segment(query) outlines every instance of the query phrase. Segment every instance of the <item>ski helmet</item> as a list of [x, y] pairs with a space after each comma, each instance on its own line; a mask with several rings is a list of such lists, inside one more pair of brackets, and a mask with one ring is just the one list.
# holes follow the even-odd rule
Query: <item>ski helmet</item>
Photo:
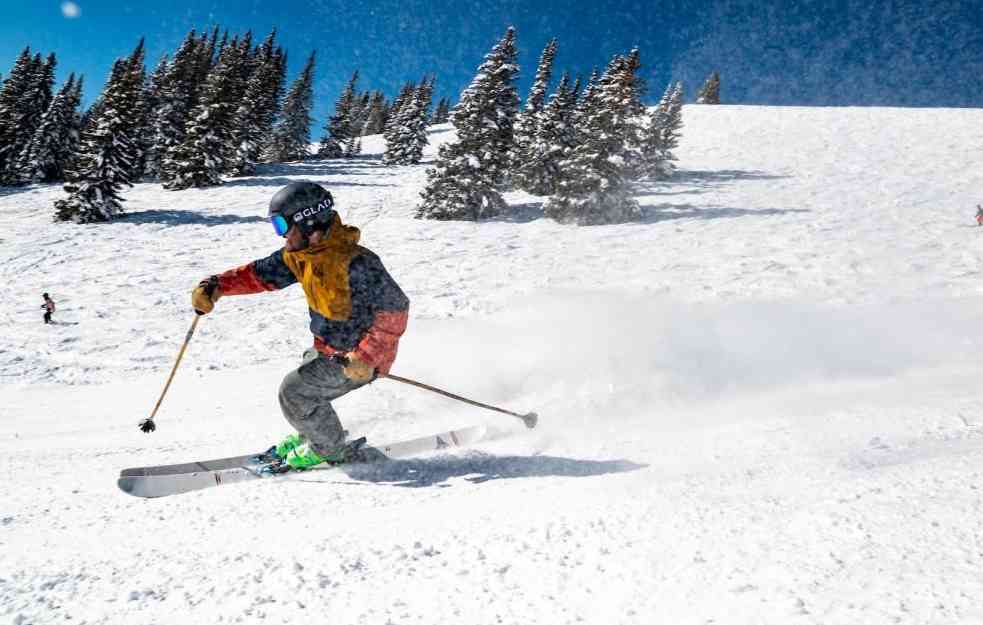
[[269, 207], [269, 217], [278, 236], [285, 236], [292, 225], [297, 225], [306, 238], [315, 231], [329, 229], [336, 213], [333, 209], [333, 198], [329, 191], [316, 183], [305, 181], [298, 181], [289, 184], [281, 189], [272, 197]]

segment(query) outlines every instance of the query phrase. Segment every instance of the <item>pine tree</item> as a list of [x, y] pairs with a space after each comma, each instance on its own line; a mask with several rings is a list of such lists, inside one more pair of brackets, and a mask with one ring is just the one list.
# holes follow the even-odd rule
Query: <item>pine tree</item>
[[517, 164], [512, 177], [518, 187], [534, 195], [552, 195], [556, 190], [557, 182], [561, 176], [560, 161], [578, 144], [574, 124], [574, 111], [576, 104], [576, 95], [569, 83], [569, 76], [565, 73], [562, 77], [556, 92], [551, 96], [549, 102], [538, 115], [537, 130], [527, 148], [525, 160]]
[[515, 83], [518, 68], [514, 27], [510, 27], [504, 36], [487, 55], [476, 76], [462, 94], [451, 115], [451, 120], [457, 131], [457, 141], [441, 145], [435, 168], [428, 170], [428, 185], [422, 193], [423, 201], [416, 213], [417, 218], [475, 220], [507, 212], [507, 205], [498, 190], [506, 177], [513, 140], [513, 127], [519, 104]]
[[353, 114], [352, 130], [353, 136], [363, 136], [365, 127], [367, 122], [370, 111], [372, 94], [366, 90], [357, 100], [357, 105]]
[[407, 82], [403, 86], [393, 103], [389, 108], [387, 114], [383, 129], [383, 134], [387, 139], [394, 129], [400, 118], [400, 110], [411, 101], [416, 91], [417, 85], [411, 82]]
[[30, 133], [25, 141], [30, 141], [34, 131], [41, 124], [41, 119], [53, 99], [54, 72], [57, 63], [55, 55], [51, 53], [43, 62], [38, 54], [34, 60], [36, 71], [34, 83], [22, 97], [22, 105], [23, 115], [20, 122], [24, 131]]
[[363, 135], [373, 135], [382, 133], [384, 129], [387, 116], [388, 106], [384, 94], [380, 91], [375, 91], [370, 101], [368, 113], [365, 126], [363, 130]]
[[[523, 110], [517, 117], [514, 134], [514, 147], [511, 157], [513, 170], [519, 170], [534, 160], [532, 152], [538, 128], [539, 118], [544, 106], [551, 76], [557, 45], [555, 37], [547, 44], [541, 55], [532, 87]], [[538, 187], [534, 181], [537, 176], [529, 177], [521, 176], [513, 182], [520, 188], [532, 192], [531, 188], [527, 188], [523, 183], [528, 183]]]
[[355, 88], [359, 73], [356, 69], [335, 105], [335, 112], [327, 121], [317, 154], [317, 158], [338, 158], [344, 156], [350, 143], [354, 138], [352, 132], [352, 125], [354, 109], [356, 99]]
[[17, 172], [18, 181], [24, 183], [61, 181], [65, 176], [65, 167], [77, 140], [77, 108], [79, 104], [80, 92], [73, 73], [59, 91], [50, 104], [31, 140], [22, 151], [18, 161]]
[[162, 158], [156, 140], [156, 122], [157, 116], [165, 100], [165, 88], [169, 67], [168, 56], [164, 54], [155, 69], [148, 78], [143, 95], [144, 128], [139, 137], [141, 147], [142, 175], [152, 180], [159, 179]]
[[143, 150], [145, 146], [143, 137], [149, 135], [148, 124], [148, 111], [145, 92], [147, 79], [145, 65], [145, 52], [144, 41], [141, 37], [140, 42], [127, 60], [125, 69], [130, 75], [125, 78], [127, 84], [134, 84], [138, 86], [135, 91], [127, 90], [128, 98], [131, 93], [135, 95], [122, 106], [127, 112], [124, 118], [124, 131], [127, 136], [132, 138], [135, 151], [131, 161], [133, 169], [129, 173], [130, 180], [138, 180], [143, 176], [144, 160]]
[[424, 77], [414, 92], [412, 98], [402, 106], [397, 120], [390, 126], [390, 130], [386, 137], [386, 150], [383, 156], [383, 162], [389, 165], [416, 164], [422, 160], [423, 149], [428, 143], [428, 130], [435, 77], [428, 78]]
[[167, 167], [174, 175], [163, 184], [165, 189], [176, 190], [197, 187], [216, 186], [222, 184], [221, 175], [233, 153], [235, 103], [234, 92], [238, 88], [241, 54], [237, 39], [231, 43], [223, 48], [222, 54], [212, 69], [202, 90], [199, 104], [191, 113], [186, 129], [184, 141], [167, 156], [169, 163]]
[[196, 42], [194, 60], [195, 66], [193, 82], [192, 103], [196, 106], [201, 93], [216, 62], [219, 54], [226, 50], [228, 39], [228, 32], [224, 30], [221, 42], [217, 44], [219, 27], [215, 25], [209, 38], [204, 32]]
[[434, 125], [446, 123], [449, 121], [450, 109], [449, 99], [446, 97], [442, 97], [439, 101], [430, 123]]
[[300, 75], [291, 86], [285, 98], [281, 119], [274, 129], [270, 141], [265, 150], [267, 160], [274, 162], [281, 162], [304, 159], [309, 157], [311, 113], [313, 98], [313, 76], [316, 54], [312, 52]]
[[195, 104], [195, 94], [197, 90], [197, 74], [199, 62], [199, 38], [193, 29], [185, 38], [169, 64], [161, 86], [161, 96], [157, 111], [153, 114], [154, 158], [159, 164], [156, 173], [159, 179], [165, 183], [174, 179], [176, 173], [172, 156], [184, 140], [186, 127], [189, 115]]
[[668, 85], [660, 102], [651, 112], [645, 132], [642, 147], [642, 158], [646, 177], [653, 179], [665, 178], [671, 175], [675, 168], [672, 162], [676, 160], [671, 150], [678, 146], [679, 129], [682, 125], [681, 113], [683, 89], [681, 82]]
[[544, 205], [544, 214], [561, 222], [571, 222], [583, 225], [624, 222], [636, 219], [640, 213], [638, 205], [630, 195], [630, 185], [633, 173], [631, 164], [636, 161], [637, 123], [633, 110], [634, 91], [636, 86], [635, 67], [629, 57], [616, 56], [609, 64], [603, 76], [588, 88], [579, 111], [577, 144], [559, 164], [563, 174], [557, 182], [556, 193]]
[[19, 158], [32, 140], [35, 132], [40, 125], [44, 114], [53, 99], [52, 91], [54, 80], [54, 71], [56, 63], [55, 55], [51, 54], [44, 60], [38, 52], [30, 61], [25, 87], [13, 105], [11, 123], [16, 126], [11, 135], [11, 142], [5, 146], [5, 157], [1, 157], [3, 168], [0, 172], [0, 184], [12, 185], [20, 182], [19, 169]]
[[680, 130], [682, 126], [683, 82], [677, 81], [671, 93], [664, 126], [663, 131], [663, 144], [665, 151], [667, 161], [675, 161], [676, 159], [672, 152], [679, 144]]
[[706, 80], [698, 92], [697, 95], [696, 103], [701, 104], [720, 104], [720, 97], [719, 93], [720, 85], [720, 78], [718, 72], [714, 71]]
[[407, 145], [407, 163], [412, 164], [418, 164], [422, 159], [424, 149], [429, 143], [428, 130], [430, 122], [433, 91], [435, 86], [436, 76], [431, 76], [429, 80], [422, 80], [414, 95], [412, 116], [408, 115], [407, 120], [412, 124], [407, 127], [411, 131]]
[[22, 136], [23, 130], [20, 126], [20, 122], [23, 115], [22, 107], [24, 94], [31, 88], [35, 67], [29, 46], [21, 52], [7, 78], [0, 89], [0, 179], [9, 166], [13, 166], [18, 155], [16, 151], [18, 146], [22, 144], [24, 140]]
[[259, 48], [252, 61], [253, 70], [246, 84], [245, 93], [237, 109], [235, 119], [235, 153], [230, 163], [230, 172], [234, 175], [244, 176], [254, 174], [263, 143], [269, 133], [277, 113], [282, 87], [283, 76], [281, 62], [274, 45], [275, 30], [268, 35]]
[[133, 135], [134, 119], [137, 115], [144, 74], [143, 61], [143, 41], [129, 58], [115, 62], [111, 76], [100, 98], [102, 103], [96, 118], [92, 120], [82, 137], [79, 149], [73, 160], [73, 171], [69, 172], [65, 190], [70, 195], [55, 202], [56, 220], [83, 223], [107, 221], [122, 213], [121, 199], [119, 193], [123, 186], [132, 186], [131, 174], [139, 152]]

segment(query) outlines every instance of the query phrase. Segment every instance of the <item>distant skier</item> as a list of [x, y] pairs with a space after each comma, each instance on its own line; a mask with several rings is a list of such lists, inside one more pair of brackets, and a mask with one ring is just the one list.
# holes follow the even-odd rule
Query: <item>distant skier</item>
[[978, 203], [977, 208], [976, 219], [979, 226], [983, 226], [983, 207]]
[[55, 310], [55, 302], [50, 298], [49, 293], [43, 293], [43, 297], [44, 301], [41, 306], [42, 309], [45, 310], [44, 315], [44, 323], [49, 325], [52, 321], [52, 315]]
[[198, 314], [208, 314], [220, 297], [278, 290], [300, 281], [309, 306], [310, 330], [314, 335], [314, 348], [306, 350], [302, 366], [286, 375], [279, 389], [279, 403], [286, 420], [298, 431], [273, 447], [274, 470], [303, 469], [325, 462], [345, 462], [354, 454], [331, 401], [374, 380], [377, 372], [387, 373], [396, 357], [398, 342], [407, 324], [409, 300], [384, 267], [376, 253], [358, 245], [359, 229], [343, 224], [334, 209], [332, 194], [315, 182], [293, 182], [277, 192], [270, 201], [269, 217], [277, 235], [285, 237], [285, 246], [269, 256], [203, 280], [192, 292], [192, 305]]

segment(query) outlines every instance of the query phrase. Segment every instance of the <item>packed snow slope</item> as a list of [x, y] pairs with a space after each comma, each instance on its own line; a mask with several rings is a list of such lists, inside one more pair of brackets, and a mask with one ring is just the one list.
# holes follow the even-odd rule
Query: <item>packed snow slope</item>
[[[396, 624], [983, 623], [983, 416], [981, 346], [983, 247], [972, 214], [983, 193], [983, 110], [688, 106], [676, 178], [638, 189], [647, 217], [640, 223], [594, 227], [564, 226], [541, 217], [541, 198], [510, 193], [515, 216], [481, 223], [420, 221], [412, 218], [427, 166], [384, 168], [376, 140], [358, 160], [288, 163], [213, 189], [164, 192], [158, 184], [140, 184], [126, 194], [128, 216], [111, 224], [83, 226], [51, 223], [57, 185], [0, 190], [0, 476], [0, 623], [321, 623]], [[287, 431], [276, 402], [276, 387], [310, 342], [301, 290], [222, 299], [200, 325], [149, 436], [135, 428], [154, 405], [192, 318], [188, 293], [200, 278], [271, 253], [280, 243], [265, 220], [266, 201], [280, 186], [300, 178], [330, 187], [345, 220], [356, 225], [411, 298], [411, 321], [394, 372], [518, 411], [539, 411], [542, 426], [530, 432], [513, 420], [383, 379], [340, 400], [337, 406], [348, 429], [380, 443], [473, 423], [493, 424], [496, 436], [468, 452], [306, 475], [303, 480], [255, 482], [157, 500], [129, 498], [114, 486], [120, 468], [222, 456], [264, 448]], [[57, 301], [56, 325], [41, 324], [43, 291]], [[428, 158], [453, 132], [435, 128]]]

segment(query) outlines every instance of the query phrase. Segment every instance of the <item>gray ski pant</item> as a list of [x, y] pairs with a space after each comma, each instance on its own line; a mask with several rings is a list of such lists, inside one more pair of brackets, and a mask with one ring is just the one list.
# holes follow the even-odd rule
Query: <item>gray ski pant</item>
[[284, 417], [295, 429], [309, 441], [315, 452], [323, 455], [334, 451], [345, 444], [346, 433], [330, 402], [365, 384], [353, 381], [345, 376], [341, 365], [312, 348], [304, 352], [302, 365], [285, 376], [279, 390], [279, 401]]

